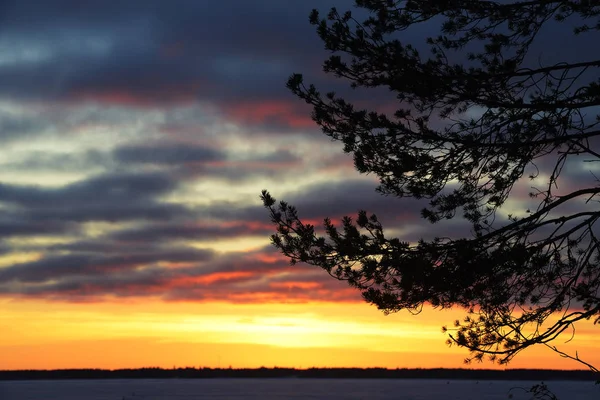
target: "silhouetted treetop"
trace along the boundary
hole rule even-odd
[[[357,171],[378,176],[380,193],[400,198],[411,197],[426,201],[420,216],[432,223],[462,217],[471,225],[471,233],[460,237],[441,237],[414,243],[386,235],[378,217],[361,210],[356,218],[345,217],[339,227],[325,218],[323,235],[299,218],[297,210],[285,202],[279,203],[265,190],[261,197],[278,229],[271,241],[292,263],[305,262],[319,267],[360,290],[366,300],[388,313],[404,309],[418,311],[425,302],[443,308],[459,305],[469,310],[468,316],[450,329],[450,342],[469,348],[477,360],[487,355],[503,364],[532,343],[554,347],[550,342],[578,321],[600,317],[600,244],[596,222],[600,216],[597,206],[600,187],[592,172],[582,179],[558,179],[565,170],[591,169],[590,161],[600,161],[597,150],[600,118],[600,55],[596,46],[600,36],[600,3],[588,1],[481,1],[477,0],[425,1],[356,0],[356,5],[367,17],[360,20],[351,13],[332,9],[325,17],[313,10],[310,20],[331,55],[324,63],[324,71],[345,80],[353,88],[387,88],[395,96],[395,112],[359,108],[334,92],[322,93],[313,85],[306,84],[300,74],[290,76],[288,89],[313,107],[313,118],[327,136],[343,143],[344,151],[352,154]],[[545,47],[553,60],[562,52],[544,39],[551,27],[569,27],[573,46],[589,46],[589,51],[575,59],[545,62],[535,46]],[[435,26],[441,30],[417,46],[404,41],[409,28]],[[529,199],[514,190],[516,185],[531,179]]]

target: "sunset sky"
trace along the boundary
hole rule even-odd
[[[440,311],[427,308],[417,317],[405,312],[387,316],[361,301],[360,294],[316,268],[305,265],[291,266],[268,242],[273,228],[258,196],[263,188],[297,206],[302,218],[318,223],[324,216],[336,219],[363,209],[378,214],[387,231],[410,241],[441,234],[468,233],[468,226],[457,220],[434,226],[419,219],[420,203],[383,197],[375,193],[376,178],[358,175],[341,145],[324,136],[310,118],[310,110],[284,87],[288,76],[297,71],[324,90],[345,90],[344,82],[322,74],[320,65],[327,55],[307,18],[312,7],[350,9],[351,0],[234,0],[212,1],[156,0],[98,1],[68,0],[12,0],[0,2],[0,364],[0,369],[77,368],[81,367],[122,368],[150,366],[271,367],[462,367],[467,350],[447,346],[441,328],[466,315],[462,309]],[[580,324],[573,342],[568,333],[556,345],[600,366],[598,326]],[[509,367],[548,368],[582,368],[541,347],[523,352]],[[365,105],[395,107],[383,92],[358,98]],[[589,176],[589,164],[566,171],[574,177]],[[527,196],[525,191],[502,212],[522,206]],[[554,46],[561,46],[561,36],[549,36]],[[489,361],[472,367],[494,368]]]

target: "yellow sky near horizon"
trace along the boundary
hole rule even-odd
[[[0,344],[0,370],[29,369],[98,368],[112,369],[148,367],[231,367],[235,368],[282,367],[308,368],[313,367],[462,368],[505,368],[488,362],[465,365],[462,360],[469,354],[465,349],[447,346],[440,327],[464,316],[463,310],[438,311],[426,308],[419,316],[404,312],[387,316],[365,303],[339,303],[317,302],[294,304],[239,304],[234,307],[227,303],[141,302],[130,300],[120,303],[66,303],[26,300],[5,300],[0,303],[0,330],[2,337]],[[506,367],[520,368],[581,369],[583,365],[562,358],[548,349],[537,347],[524,352]],[[559,339],[554,343],[562,350],[578,353],[586,362],[600,363],[597,341],[591,323],[579,326],[574,340],[566,345]]]

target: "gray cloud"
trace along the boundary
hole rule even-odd
[[[418,221],[420,210],[427,204],[410,198],[400,199],[381,195],[375,191],[377,183],[363,179],[349,179],[344,181],[335,181],[310,185],[291,193],[281,194],[276,190],[271,190],[271,194],[279,200],[283,200],[296,207],[301,218],[313,220],[327,217],[336,218],[346,215],[355,216],[361,210],[376,214],[381,221],[392,225]],[[261,205],[249,206],[243,206],[227,203],[213,205],[210,210],[211,214],[222,219],[249,221],[264,221],[267,212]]]
[[[314,30],[306,21],[312,6],[301,1],[281,3],[275,0],[262,0],[250,3],[240,0],[232,0],[225,3],[208,3],[183,0],[173,2],[133,0],[124,4],[113,2],[74,4],[69,1],[59,1],[64,7],[38,0],[9,1],[2,14],[4,24],[1,31],[5,40],[0,43],[6,63],[0,62],[0,96],[14,99],[45,100],[79,103],[88,101],[137,107],[155,106],[166,107],[176,104],[207,101],[218,106],[226,118],[233,119],[246,126],[262,126],[261,133],[288,131],[295,126],[290,119],[310,121],[306,105],[296,100],[285,87],[286,78],[293,72],[304,72],[312,81],[330,84],[332,88],[341,90],[345,85],[323,76],[320,65],[326,54]],[[253,108],[262,103],[286,105],[285,110],[257,111]],[[350,0],[338,0],[338,4],[345,8],[352,6]],[[24,54],[22,48],[31,49]],[[248,113],[256,115],[249,119]]]
[[[280,301],[304,301],[321,299],[336,300],[359,300],[359,295],[341,282],[337,282],[315,268],[302,265],[290,267],[284,258],[275,254],[268,248],[252,252],[233,253],[217,255],[206,251],[174,250],[124,256],[106,256],[74,255],[50,257],[42,261],[25,263],[0,271],[0,293],[26,297],[40,297],[72,301],[91,300],[105,296],[130,297],[159,296],[166,300],[225,300],[233,302],[246,302],[254,299]],[[197,265],[187,267],[165,268],[155,264],[160,260],[175,262],[187,261]]]
[[[5,143],[16,139],[20,139],[34,135],[44,128],[44,127],[41,121],[33,117],[20,116],[16,116],[12,114],[0,111],[0,139]]]
[[[28,186],[0,184],[0,201],[27,207],[50,206],[63,207],[84,204],[113,204],[120,200],[130,200],[145,199],[150,196],[166,193],[175,187],[175,183],[163,174],[140,174],[124,173],[122,174],[112,174],[100,175],[59,188],[44,188],[37,186]]]
[[[175,107],[208,103],[218,115],[244,129],[237,139],[294,132],[300,141],[315,133],[307,105],[294,98],[285,87],[286,78],[293,72],[305,73],[306,80],[325,90],[349,94],[346,83],[321,74],[321,63],[327,54],[306,18],[312,7],[349,9],[351,0],[338,0],[324,4],[273,0],[212,2],[191,0],[140,0],[99,2],[75,0],[0,0],[0,98],[25,108],[36,103],[35,112],[24,116],[0,110],[0,139],[25,141],[45,130],[56,131],[58,155],[28,152],[20,161],[2,165],[8,170],[32,173],[39,171],[79,171],[99,166],[105,173],[57,188],[0,183],[0,238],[78,234],[78,239],[60,245],[19,244],[44,253],[41,260],[0,268],[0,293],[71,299],[108,295],[123,296],[159,296],[175,300],[223,299],[240,302],[262,294],[277,299],[355,298],[321,271],[302,265],[287,270],[286,260],[270,247],[255,252],[218,254],[182,247],[181,242],[265,236],[273,232],[267,213],[257,199],[255,204],[222,201],[195,208],[160,200],[187,184],[208,179],[234,185],[268,177],[288,180],[309,167],[299,154],[283,148],[264,153],[260,141],[250,142],[248,154],[233,154],[221,140],[209,147],[189,141],[186,145],[152,139],[127,136],[126,128],[186,129],[189,140],[211,124],[200,117],[176,116]],[[414,200],[385,197],[375,193],[376,183],[347,177],[282,193],[268,186],[274,196],[297,206],[300,216],[312,222],[327,217],[355,216],[359,208],[377,214],[386,228],[412,227],[407,239],[467,233],[465,224],[425,225],[418,215],[424,204]],[[102,126],[112,132],[111,140],[121,140],[113,151],[70,154],[59,144],[87,125]],[[352,92],[364,107],[395,104],[384,91]],[[86,237],[82,224],[96,221],[114,222],[111,232],[99,237]],[[562,30],[541,35],[541,47],[536,47],[535,62],[545,44],[566,38]],[[584,57],[583,41],[564,47],[569,56]],[[322,163],[329,169],[348,161],[334,154]],[[568,182],[580,184],[585,172],[568,170]],[[419,39],[427,29],[403,33],[403,40]],[[0,241],[0,254],[16,249]],[[167,268],[160,263],[183,263],[185,267]],[[564,52],[545,52],[544,61],[553,55],[564,57]],[[119,222],[131,223],[125,229]],[[150,169],[161,172],[138,172]]]
[[[173,190],[177,185],[168,175],[157,173],[116,173],[99,175],[58,188],[46,188],[35,186],[0,184],[0,202],[16,207],[29,220],[60,220],[84,222],[89,221],[120,221],[138,219],[167,219],[191,215],[190,211],[184,206],[176,204],[162,204],[155,198]]]
[[[0,239],[6,238],[17,237],[38,236],[64,234],[74,234],[80,231],[78,226],[68,221],[44,221],[28,220],[25,218],[19,218],[19,213],[0,213]]]
[[[260,235],[265,236],[265,241],[272,232],[272,227],[266,224],[256,227],[244,223],[231,225],[231,224],[224,225],[215,224],[203,226],[189,226],[179,223],[172,223],[168,224],[156,224],[146,225],[139,228],[127,230],[123,230],[111,235],[111,239],[119,242],[136,243],[149,243],[162,242],[176,240],[185,240],[204,241],[239,237],[253,235]]]
[[[139,163],[143,164],[170,165],[201,162],[202,163],[214,161],[225,161],[227,157],[225,153],[219,150],[192,144],[161,143],[153,145],[130,145],[117,148],[114,152],[114,156],[119,162],[132,164]]]
[[[49,256],[34,262],[15,264],[6,268],[0,269],[0,283],[5,283],[11,281],[17,281],[27,283],[32,283],[56,280],[68,276],[95,276],[110,273],[118,273],[122,271],[153,264],[161,261],[170,262],[199,262],[209,260],[212,256],[212,251],[185,248],[154,251],[148,250],[142,253],[125,253],[117,255],[85,254],[73,254]]]
[[[59,172],[82,171],[88,170],[99,167],[107,170],[113,164],[111,159],[108,155],[96,150],[90,150],[85,152],[75,153],[52,153],[37,151],[28,152],[17,161],[8,162],[0,166],[5,170],[24,171],[54,171]]]

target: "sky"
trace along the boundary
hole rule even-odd
[[[327,216],[335,220],[363,209],[377,214],[389,232],[410,241],[450,232],[469,232],[460,220],[432,226],[419,219],[420,203],[377,195],[375,177],[357,174],[350,156],[323,134],[310,118],[310,109],[284,87],[288,76],[297,71],[319,87],[344,90],[343,82],[320,72],[327,54],[307,18],[312,7],[350,9],[352,1],[261,0],[183,1],[0,0],[0,334],[0,369],[187,367],[463,367],[466,350],[447,346],[441,328],[466,315],[463,309],[433,310],[427,306],[419,316],[404,312],[386,316],[362,301],[359,293],[320,270],[306,265],[291,266],[268,242],[274,229],[258,197],[262,189],[297,206],[302,219],[317,223]],[[516,368],[577,368],[581,366],[538,347],[524,352],[508,366]],[[600,364],[597,326],[582,324],[573,342],[557,341],[563,350],[577,350],[582,358]],[[360,99],[376,107],[388,105],[386,95],[379,92]],[[496,368],[489,362],[471,367]],[[575,170],[574,177],[590,172]],[[522,205],[525,194],[513,204]]]

